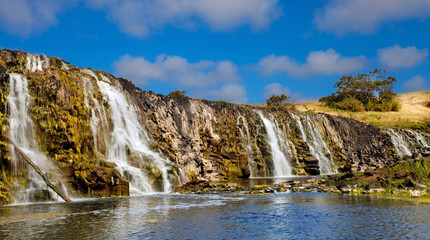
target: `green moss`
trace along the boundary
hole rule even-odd
[[[157,190],[162,190],[163,182],[163,175],[160,169],[155,165],[151,163],[144,163],[140,165],[140,167],[144,173],[146,173],[151,185],[156,187],[159,189]]]

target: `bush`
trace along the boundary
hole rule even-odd
[[[391,99],[387,99],[389,100],[384,100],[380,101],[372,100],[368,102],[365,106],[366,111],[377,111],[382,112],[395,111],[399,111],[401,107],[401,105],[398,101]]]
[[[363,103],[361,102],[357,99],[353,97],[349,97],[347,98],[346,98],[340,102],[334,104],[335,107],[342,110],[356,112],[361,112],[365,110]]]
[[[186,91],[182,90],[175,90],[177,91],[173,91],[168,94],[168,96],[173,97],[187,97],[186,95]]]
[[[399,111],[401,109],[401,105],[400,102],[399,102],[395,100],[393,100],[392,103],[391,111]]]

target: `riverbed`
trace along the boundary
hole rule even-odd
[[[339,195],[324,193],[303,193],[278,193],[266,195],[226,194],[207,195],[167,194],[157,194],[123,198],[83,199],[73,203],[52,203],[4,206],[0,208],[0,239],[205,239],[430,239],[430,204],[382,198],[374,196]]]

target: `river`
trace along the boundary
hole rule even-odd
[[[52,203],[6,206],[0,207],[0,239],[205,239],[430,239],[430,204],[388,199],[378,197],[366,196],[337,195],[325,193],[276,193],[268,195],[235,195],[231,194],[217,195],[154,194],[137,197],[94,199],[82,200],[72,203]]]

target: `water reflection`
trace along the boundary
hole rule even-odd
[[[30,238],[75,239],[138,239],[142,238],[171,239],[198,239],[205,238],[228,239],[234,238],[259,239],[263,238],[272,239],[330,239],[334,238],[347,239],[369,239],[430,238],[430,205],[365,196],[340,196],[323,193],[281,193],[261,196],[249,195],[183,195],[177,194],[151,195],[132,198],[104,199],[66,204],[62,203],[19,206],[8,206],[0,208],[0,239],[26,239]]]

